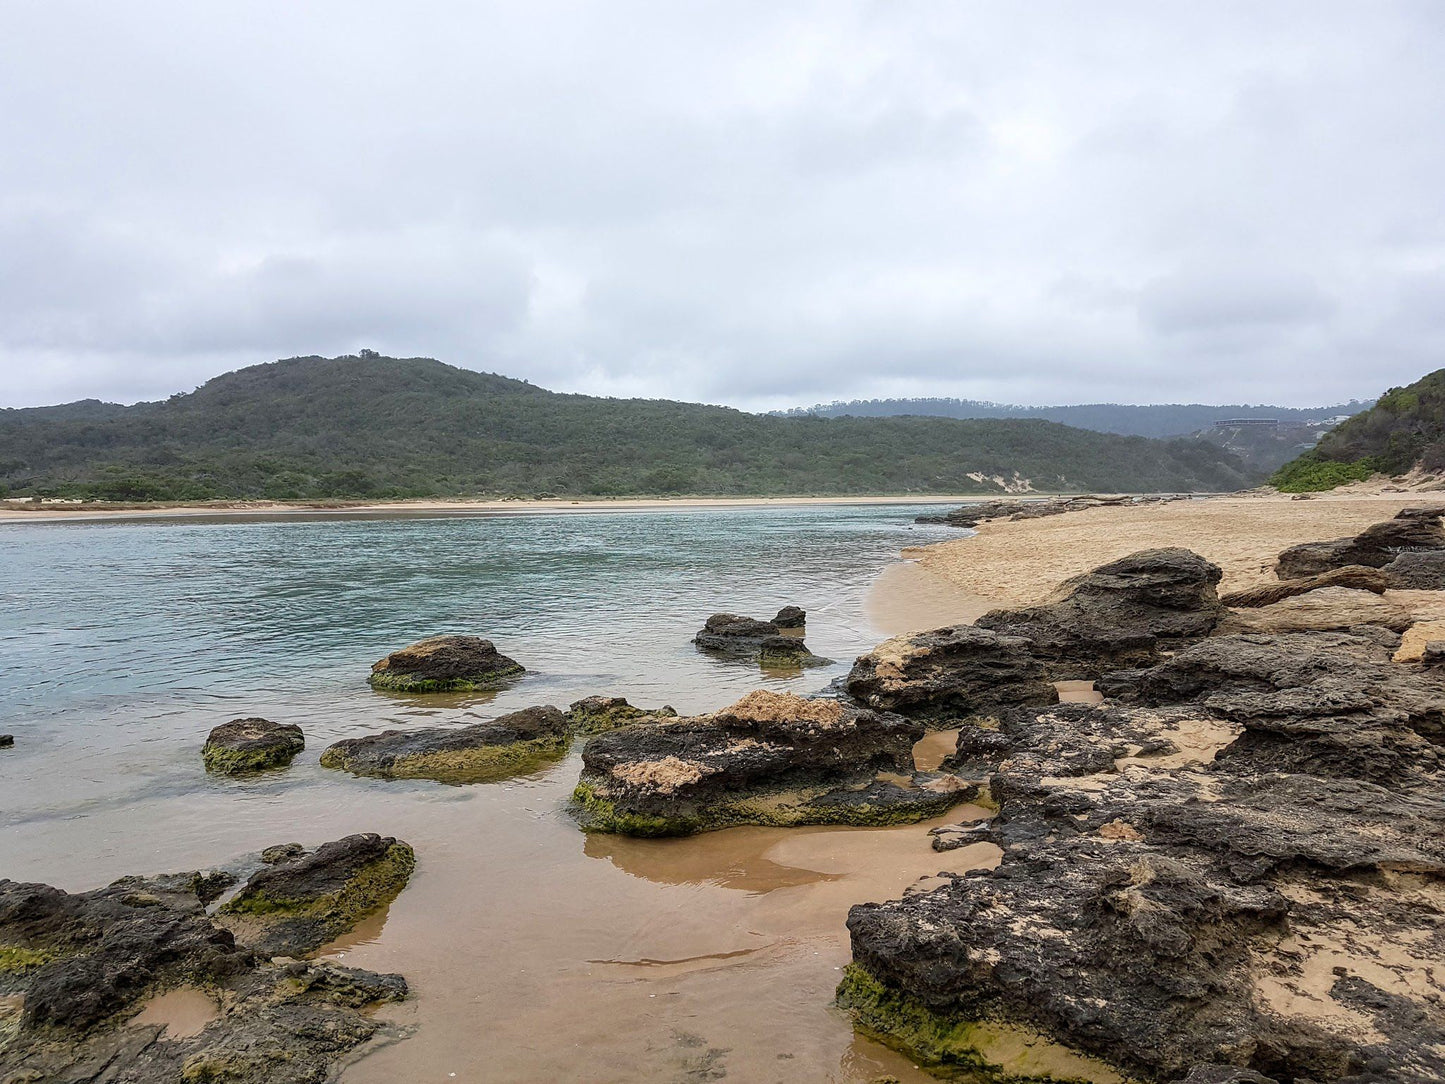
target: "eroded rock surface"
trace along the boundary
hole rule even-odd
[[[1233,608],[1248,608],[1266,606],[1325,587],[1341,587],[1381,594],[1393,585],[1385,570],[1358,565],[1348,565],[1325,571],[1313,576],[1262,585],[1221,596],[1221,604]]]
[[[357,921],[387,905],[405,886],[415,866],[415,853],[406,842],[365,832],[324,844],[313,851],[269,864],[252,874],[239,892],[221,907],[217,916],[243,944],[264,955],[306,955],[354,927]]]
[[[381,778],[424,778],[455,784],[486,782],[516,776],[562,758],[568,750],[573,730],[569,718],[553,706],[539,706],[504,715],[496,719],[461,727],[434,727],[390,731],[337,742],[325,750],[320,760],[323,766]]]
[[[1186,647],[1156,666],[1107,678],[1099,687],[1128,702],[1007,709],[992,727],[965,727],[948,768],[986,778],[1000,812],[981,835],[1005,850],[997,870],[954,877],[934,892],[853,908],[849,921],[855,958],[839,994],[858,1021],[935,1065],[1031,1078],[1040,1068],[1017,1060],[1033,1038],[1051,1042],[1054,1069],[1085,1057],[1138,1080],[1420,1082],[1445,1079],[1445,809],[1441,752],[1445,681],[1429,668],[1390,662],[1396,638],[1383,630],[1218,637]]]
[[[894,637],[857,659],[846,680],[848,694],[875,710],[901,712],[944,728],[976,715],[985,715],[1012,704],[1051,704],[1059,698],[1055,689],[1047,682],[1043,665],[1033,654],[1030,640],[964,624]]]
[[[1316,576],[1350,564],[1383,569],[1405,553],[1445,550],[1445,529],[1441,525],[1442,508],[1416,508],[1401,511],[1394,519],[1373,525],[1354,537],[1322,542],[1306,543],[1289,548],[1278,556],[1276,571],[1279,580],[1291,580]]]
[[[383,1026],[369,1012],[381,1003],[406,997],[403,978],[313,963],[274,964],[205,913],[219,880],[215,873],[189,873],[150,878],[128,877],[93,892],[69,893],[49,886],[0,880],[0,1000],[19,1005],[18,1015],[0,1019],[0,1080],[15,1081],[115,1082],[119,1084],[147,1084],[154,1081],[233,1081],[239,1084],[298,1084],[326,1079],[339,1058],[368,1040]],[[156,1025],[128,1023],[147,997],[177,987],[198,990],[217,1002],[217,1016],[196,1035],[175,1038]]]
[[[1222,575],[1219,567],[1186,549],[1163,548],[1141,551],[1064,582],[1048,603],[1023,609],[991,611],[976,621],[978,627],[1029,640],[1032,654],[1044,662],[1049,680],[1092,679],[1110,670],[1155,661],[1161,649],[1210,634],[1226,612],[1215,592]]]
[[[608,696],[591,696],[570,704],[567,714],[568,725],[575,734],[596,734],[639,722],[654,721],[677,717],[677,712],[669,706],[653,709],[645,709],[630,704],[625,698]]]
[[[212,729],[202,749],[202,759],[207,770],[214,773],[231,775],[244,774],[287,766],[304,747],[304,737],[301,728],[293,724],[282,724],[259,718],[235,719]]]
[[[924,733],[921,725],[899,716],[856,708],[837,701],[758,691],[715,714],[627,727],[593,738],[584,749],[582,776],[574,796],[577,815],[584,829],[644,836],[679,835],[743,824],[783,825],[900,823],[940,813],[970,796],[967,788],[945,792],[915,785],[912,746]]]
[[[1377,625],[1399,633],[1414,623],[1410,611],[1370,591],[1336,586],[1328,586],[1285,598],[1275,603],[1235,611],[1221,621],[1216,633],[1316,631],[1342,630],[1362,625]]]
[[[795,605],[786,605],[780,609],[771,622],[780,629],[802,628],[806,626],[806,611]]]
[[[391,653],[373,665],[369,682],[374,688],[409,693],[486,690],[497,688],[525,671],[521,664],[498,652],[491,641],[472,636],[443,635],[428,638]]]

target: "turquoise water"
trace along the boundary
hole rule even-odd
[[[16,747],[0,755],[0,826],[43,820],[75,820],[112,813],[130,803],[215,785],[197,772],[197,750],[209,728],[234,716],[258,715],[303,725],[310,744],[300,761],[311,762],[330,741],[392,726],[469,720],[536,703],[565,704],[593,692],[621,695],[643,705],[670,704],[683,713],[715,709],[758,685],[804,692],[823,687],[878,638],[863,616],[862,597],[873,575],[904,545],[948,536],[948,530],[912,524],[917,508],[893,506],[812,507],[615,514],[218,518],[0,525],[0,731],[16,734]],[[394,648],[439,631],[482,634],[529,668],[528,676],[494,697],[419,699],[377,694],[364,684],[372,662]],[[708,614],[724,609],[766,618],[787,602],[807,608],[809,647],[838,664],[788,675],[715,659],[695,651],[689,640]],[[308,772],[256,784],[249,793],[319,782],[331,773]]]

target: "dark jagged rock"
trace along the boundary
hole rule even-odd
[[[1392,520],[1373,525],[1354,537],[1324,542],[1305,543],[1287,549],[1280,554],[1276,564],[1276,574],[1280,580],[1303,579],[1349,565],[1383,568],[1405,553],[1445,549],[1445,529],[1441,525],[1440,518],[1445,509],[1405,509]]]
[[[215,727],[210,733],[202,749],[203,762],[208,771],[218,774],[244,774],[287,766],[304,747],[302,728],[293,724],[279,724],[259,717],[233,720]]]
[[[323,766],[381,778],[424,778],[452,784],[487,782],[527,772],[565,756],[573,733],[567,716],[552,706],[526,708],[487,722],[460,727],[435,727],[407,730],[391,730],[365,737],[342,740],[327,748],[320,759]]]
[[[1156,661],[1160,648],[1208,635],[1226,613],[1215,591],[1222,574],[1220,568],[1188,550],[1168,547],[1138,552],[1065,582],[1047,604],[1023,609],[992,611],[977,620],[978,627],[1028,639],[1033,654],[1043,661],[1050,680],[1091,679],[1116,668]]]
[[[772,622],[775,626],[782,629],[803,628],[806,622],[806,611],[795,605],[786,605],[779,610]]]
[[[571,704],[566,715],[568,726],[575,734],[591,734],[600,733],[635,723],[677,717],[677,712],[669,706],[656,709],[644,709],[631,705],[624,697],[592,696],[577,701]]]
[[[1095,1058],[1139,1080],[1422,1082],[1445,1077],[1445,978],[1437,966],[1445,951],[1445,808],[1440,745],[1445,679],[1388,661],[1394,637],[1377,631],[1228,637],[1193,644],[1156,666],[1100,682],[1107,695],[1126,695],[1131,703],[1012,709],[999,714],[997,729],[964,728],[949,769],[986,773],[999,813],[980,836],[1004,848],[997,870],[954,877],[936,891],[853,908],[849,921],[855,958],[838,994],[860,1023],[933,1065],[972,1069],[988,1080],[1055,1073],[1099,1080],[1108,1072],[1071,1059]]]
[[[714,654],[758,661],[769,666],[801,666],[825,664],[829,661],[813,655],[800,637],[785,636],[780,626],[774,623],[728,613],[711,615],[692,641],[699,649]]]
[[[1414,551],[1402,553],[1380,570],[1387,580],[1389,588],[1397,589],[1445,590],[1445,549]]]
[[[880,778],[880,773],[913,775],[912,746],[924,732],[921,726],[897,716],[854,708],[841,702],[758,691],[716,714],[629,727],[591,739],[583,753],[584,768],[573,802],[584,829],[643,836],[681,835],[737,825],[858,824],[900,823],[934,815],[967,798],[967,791],[946,792]]]
[[[218,915],[244,944],[266,955],[300,955],[309,953],[351,929],[360,919],[386,905],[404,888],[415,865],[415,855],[407,843],[365,832],[325,844],[309,853],[264,867],[252,874],[241,890],[221,907]]]
[[[1222,604],[1232,608],[1250,608],[1266,606],[1325,587],[1340,587],[1380,594],[1393,585],[1385,570],[1358,565],[1346,565],[1304,579],[1288,580],[1230,593],[1219,598]]]
[[[427,638],[390,654],[375,664],[369,682],[374,688],[409,693],[486,690],[498,688],[511,678],[524,673],[524,668],[514,660],[497,652],[493,642],[472,636],[444,635]]]
[[[846,680],[847,693],[873,709],[900,712],[943,727],[976,715],[985,715],[1011,704],[1047,704],[1057,701],[1057,692],[1045,679],[1043,666],[1033,655],[1030,640],[968,625],[959,625],[895,637],[857,659]]]
[[[1042,518],[1099,507],[1129,506],[1188,499],[1178,495],[1121,497],[1084,496],[1065,498],[1022,500],[993,500],[965,506],[943,514],[926,514],[915,517],[915,522],[922,524],[937,524],[971,529],[984,522],[1001,519],[1020,520]]]
[[[14,736],[9,734],[0,734],[0,748],[12,747],[14,744]]]
[[[204,906],[218,875],[205,872],[149,877],[126,877],[103,889],[73,894],[45,885],[0,881],[0,996],[18,997],[23,1007],[0,1031],[0,1080],[146,1084],[153,1081],[231,1081],[240,1084],[303,1084],[325,1079],[340,1058],[373,1036],[383,1025],[370,1017],[375,1005],[407,996],[403,978],[310,963],[273,964],[262,959],[207,915]],[[226,1007],[196,1035],[173,1038],[158,1025],[127,1022],[148,996],[180,987],[202,990]]]
[[[270,865],[286,862],[299,857],[305,853],[305,848],[301,843],[293,842],[266,847],[261,853],[261,859],[263,863]]]

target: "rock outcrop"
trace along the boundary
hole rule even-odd
[[[806,611],[795,605],[786,605],[780,609],[771,622],[780,629],[804,628],[806,623]]]
[[[720,613],[710,616],[692,641],[699,649],[715,655],[757,661],[766,666],[793,667],[825,664],[829,661],[812,654],[800,636],[785,635],[782,627],[775,623],[728,613]]]
[[[857,660],[845,681],[848,693],[872,709],[907,714],[943,728],[977,715],[987,715],[1009,705],[1055,703],[1057,691],[1046,681],[1043,664],[1033,655],[1030,640],[964,624],[891,638]]]
[[[1186,549],[1164,548],[1137,552],[1065,582],[1045,604],[1024,609],[991,611],[976,621],[977,627],[1028,640],[1031,653],[1043,662],[1049,680],[1091,679],[1114,669],[1156,661],[1161,649],[1209,635],[1226,612],[1215,591],[1222,574],[1219,567]]]
[[[151,1081],[233,1081],[239,1084],[301,1084],[327,1078],[340,1059],[386,1026],[371,1016],[375,1006],[407,996],[403,978],[308,962],[273,963],[206,914],[205,904],[225,878],[214,873],[190,873],[151,878],[127,877],[94,892],[70,893],[45,885],[0,880],[0,1004],[20,1004],[18,1016],[0,1016],[0,1079],[11,1081],[63,1080],[147,1084]],[[195,1035],[172,1036],[159,1025],[129,1022],[149,996],[178,988],[201,991],[218,1002],[216,1017]]]
[[[202,758],[206,769],[212,773],[232,775],[249,773],[287,766],[304,747],[304,737],[301,728],[293,724],[282,724],[259,718],[235,719],[212,729],[202,749]]]
[[[1288,597],[1271,604],[1235,611],[1219,623],[1216,633],[1315,631],[1341,630],[1363,625],[1376,625],[1398,632],[1408,628],[1412,621],[1411,612],[1371,591],[1331,586]]]
[[[1249,608],[1266,606],[1325,587],[1339,587],[1381,594],[1393,585],[1385,571],[1360,565],[1346,565],[1307,578],[1270,583],[1221,596],[1220,603],[1231,608]]]
[[[964,506],[942,514],[926,514],[915,517],[915,522],[922,524],[937,524],[965,528],[972,528],[984,522],[1001,519],[1020,520],[1042,518],[1099,507],[1116,507],[1168,502],[1188,498],[1178,495],[1104,497],[1093,495],[1064,498],[1025,500],[992,500]]]
[[[1312,577],[1350,564],[1383,569],[1405,553],[1445,550],[1445,529],[1441,525],[1442,508],[1404,509],[1394,519],[1374,525],[1352,538],[1301,544],[1285,550],[1278,556],[1275,573],[1281,581]]]
[[[325,749],[320,764],[360,775],[391,779],[420,778],[455,784],[487,782],[519,775],[560,759],[568,750],[574,729],[568,717],[553,706],[539,706],[504,715],[496,719],[461,727],[433,727],[405,730],[390,730],[360,738],[344,739]]]
[[[443,635],[428,638],[391,653],[373,665],[369,682],[374,688],[405,693],[488,690],[500,687],[510,679],[525,672],[523,666],[512,659],[499,653],[491,641],[472,636]]]
[[[1445,760],[1445,675],[1389,661],[1398,638],[1381,629],[1363,631],[1229,636],[1199,641],[1152,667],[1111,676],[1099,686],[1118,702],[1004,710],[996,728],[965,727],[949,768],[984,774],[999,813],[980,836],[1004,848],[998,869],[953,877],[936,891],[853,908],[848,921],[855,955],[838,995],[860,1024],[935,1066],[976,1070],[984,1079],[1042,1076],[1173,1081],[1425,1082],[1445,1078],[1445,923]]]
[[[656,709],[644,709],[632,705],[623,697],[591,696],[572,703],[566,714],[567,725],[573,733],[581,735],[601,733],[640,722],[655,721],[677,717],[677,712],[669,706]]]
[[[1445,549],[1434,550],[1409,551],[1400,554],[1381,570],[1391,589],[1445,590]]]
[[[372,833],[352,835],[264,867],[252,874],[237,894],[220,907],[216,919],[233,931],[238,941],[264,955],[300,956],[312,952],[354,927],[359,920],[387,905],[405,886],[415,866],[415,854],[408,844]]]
[[[864,824],[902,823],[938,814],[971,796],[966,788],[944,792],[915,785],[912,745],[924,734],[922,726],[898,716],[852,707],[840,701],[758,691],[716,714],[627,727],[593,738],[584,749],[582,775],[574,796],[574,808],[583,829],[641,836],[682,835],[737,825]]]

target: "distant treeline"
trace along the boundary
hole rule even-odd
[[[1098,404],[1032,407],[953,398],[911,398],[838,402],[781,412],[782,416],[857,417],[878,417],[908,415],[960,418],[1035,418],[1094,431],[1159,438],[1174,437],[1205,430],[1222,420],[1250,418],[1277,419],[1285,428],[1359,413],[1371,404],[1364,400],[1314,408],[1292,408],[1262,405],[1235,404],[1229,405],[1177,404],[1146,405]]]
[[[1259,480],[1233,453],[1197,440],[1155,441],[1090,432],[1040,420],[956,420],[940,418],[777,417],[667,400],[615,399],[553,393],[522,381],[452,367],[430,359],[393,359],[371,355],[297,358],[241,369],[163,402],[121,406],[88,401],[54,407],[0,411],[0,486],[11,494],[134,500],[377,498],[468,495],[833,494],[998,492],[998,486],[973,476],[1027,477],[1037,489],[1138,491],[1233,490]]]

